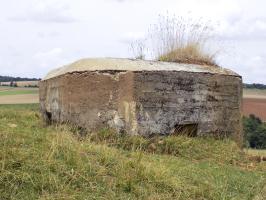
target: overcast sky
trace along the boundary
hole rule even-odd
[[[194,18],[203,17],[219,24],[217,28],[217,35],[222,42],[222,51],[217,60],[221,66],[232,69],[243,76],[244,82],[266,83],[266,1],[262,0],[141,0],[27,0],[0,0],[0,75],[6,75],[32,77],[43,77],[49,70],[85,57],[130,57],[129,45],[132,40],[143,37],[150,25],[156,22],[159,14],[171,13],[179,16],[188,15]]]

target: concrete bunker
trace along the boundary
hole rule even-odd
[[[215,135],[221,137],[233,137],[237,140],[241,139],[241,125],[242,81],[241,76],[229,70],[223,68],[199,65],[137,60],[109,58],[105,59],[84,59],[57,69],[49,73],[40,83],[40,106],[43,117],[53,122],[68,122],[91,131],[97,131],[103,128],[109,127],[121,132],[146,136],[157,134],[166,135],[175,134],[179,131],[183,133],[189,130],[191,136]]]

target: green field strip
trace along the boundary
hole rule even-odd
[[[9,90],[5,91],[0,91],[0,96],[12,95],[16,95],[31,94],[38,94],[38,90]]]

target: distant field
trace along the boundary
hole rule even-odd
[[[39,85],[39,81],[17,81],[14,83],[16,83],[18,87],[33,86],[38,86]],[[10,82],[2,82],[1,85],[4,86],[10,85]]]
[[[266,90],[254,89],[244,89],[243,92],[243,114],[247,116],[251,114],[254,114],[259,117],[264,121],[266,121]]]
[[[21,104],[34,103],[38,103],[39,101],[39,96],[38,94],[39,92],[38,88],[32,88],[16,87],[12,87],[0,86],[0,104]]]
[[[253,98],[258,99],[258,98],[262,99],[266,99],[266,90],[260,89],[245,89],[244,88],[243,93],[244,98]]]
[[[5,86],[0,86],[0,92],[3,91],[10,90],[12,88]]]
[[[249,116],[247,115],[254,114],[260,118],[264,121],[266,121],[266,99],[262,99],[244,98],[243,101],[243,111],[244,115]]]
[[[0,91],[0,96],[14,95],[29,94],[38,94],[38,90],[34,89],[22,90],[19,89],[15,90],[7,90],[9,89]]]
[[[31,104],[40,102],[39,101],[39,99],[38,94],[23,94],[21,95],[14,95],[0,96],[0,104],[28,104],[30,103]]]

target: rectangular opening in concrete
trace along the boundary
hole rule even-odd
[[[183,135],[191,137],[196,137],[197,135],[198,128],[198,124],[194,123],[190,124],[179,124],[175,125],[175,128],[174,135]]]
[[[47,111],[45,113],[45,117],[46,123],[50,124],[52,120],[52,113]]]

